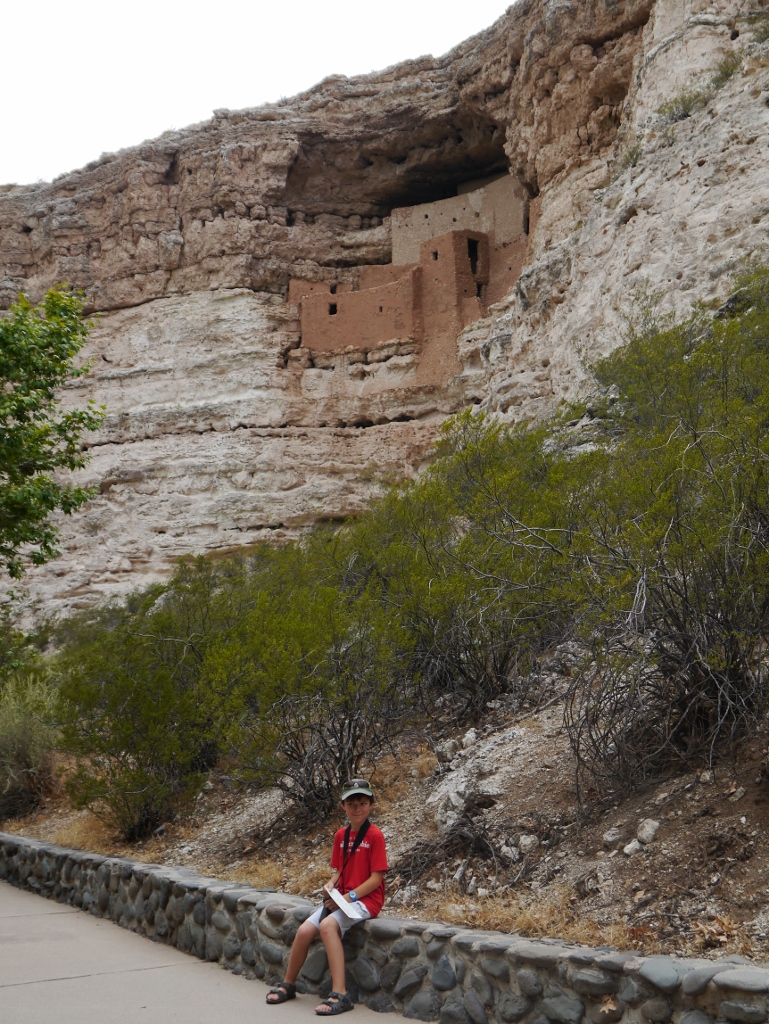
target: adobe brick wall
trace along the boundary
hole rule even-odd
[[[356,291],[348,285],[291,280],[287,301],[300,307],[301,347],[309,353],[337,353],[351,347],[365,351],[394,342],[415,342],[418,346],[417,378],[420,383],[441,384],[460,369],[456,348],[457,335],[470,323],[488,315],[488,306],[509,292],[519,277],[528,252],[529,201],[521,185],[508,174],[477,188],[438,202],[392,211],[392,264],[362,266]]]
[[[290,279],[287,300],[292,305],[301,305],[304,300],[310,296],[318,294],[327,295],[332,294],[332,286],[327,282],[316,282],[297,279]],[[353,289],[350,284],[341,282],[333,286],[333,294],[349,292]]]
[[[341,350],[351,345],[366,349],[395,340],[421,340],[420,291],[419,268],[408,268],[396,279],[362,291],[333,294],[316,290],[301,301],[301,326],[303,346],[316,351],[332,352]]]
[[[383,284],[398,280],[409,269],[415,268],[420,264],[416,263],[399,266],[392,264],[363,266],[360,271],[359,288],[362,290],[376,287]]]
[[[437,235],[454,230],[467,230],[484,233],[488,237],[490,263],[488,286],[485,291],[485,306],[500,300],[510,291],[520,275],[529,248],[530,220],[530,201],[523,186],[512,175],[505,175],[469,191],[464,188],[458,196],[415,207],[394,209],[391,218],[393,265],[406,264],[416,259],[422,243]]]
[[[481,233],[464,230],[451,232],[423,242],[420,247],[420,266],[422,270],[422,310],[425,340],[421,352],[418,372],[421,380],[431,383],[445,381],[460,369],[455,339],[466,325],[486,314],[484,299],[477,296],[487,288],[489,276],[489,250],[487,237]],[[476,270],[473,274],[467,244],[472,241],[476,244],[478,256]]]
[[[425,241],[453,230],[468,230],[488,235],[494,247],[518,241],[527,234],[528,197],[521,184],[512,175],[506,175],[485,186],[463,194],[419,206],[393,209],[391,219],[392,241],[392,263],[399,265],[417,261],[421,244]]]
[[[532,940],[519,936],[384,915],[351,929],[345,940],[348,986],[353,998],[381,1011],[396,1010],[411,1018],[450,1024],[712,1024],[716,1021],[761,1024],[767,1020],[768,969],[734,955],[717,960],[683,959],[584,947],[556,939]],[[70,905],[243,975],[272,981],[281,979],[295,932],[314,906],[301,898],[208,879],[189,871],[100,856],[0,832],[0,879]],[[325,952],[319,943],[312,949],[299,980],[300,991],[328,994],[330,980]]]
[[[339,352],[351,347],[368,350],[396,341],[412,341],[420,345],[417,377],[425,383],[440,383],[459,370],[455,344],[457,336],[466,325],[486,314],[486,293],[490,279],[491,265],[488,239],[483,233],[464,230],[450,232],[423,242],[420,246],[418,263],[398,267],[394,265],[365,267],[361,276],[361,290],[332,292],[331,284],[291,281],[288,300],[301,305],[301,325],[302,347],[314,352],[327,353]]]

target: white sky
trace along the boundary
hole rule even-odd
[[[174,0],[26,0],[7,0],[3,6],[0,63],[0,183],[46,181],[102,155],[211,117],[213,109],[251,107],[300,92],[333,72],[353,76],[429,53],[438,56],[494,22],[513,0],[364,0],[335,2],[214,0],[208,3]]]

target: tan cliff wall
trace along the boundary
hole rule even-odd
[[[769,132],[767,45],[753,42],[762,23],[757,5],[689,0],[522,0],[493,26],[440,59],[425,58],[353,80],[335,76],[294,99],[255,110],[217,113],[212,120],[109,157],[52,183],[0,189],[0,299],[6,307],[21,289],[35,299],[61,279],[84,289],[90,309],[100,314],[88,347],[95,364],[88,378],[65,392],[65,402],[94,397],[109,409],[85,476],[101,493],[83,514],[63,524],[64,556],[30,576],[31,590],[51,610],[66,610],[157,578],[185,552],[215,550],[293,535],[311,521],[342,518],[363,508],[385,476],[417,473],[445,416],[471,403],[513,419],[539,414],[586,385],[588,360],[620,343],[621,314],[639,288],[665,292],[662,308],[689,309],[695,300],[721,297],[741,259],[766,257],[769,191],[765,170]],[[454,373],[430,380],[419,351],[408,341],[313,355],[301,349],[297,308],[285,300],[291,277],[343,294],[360,286],[363,266],[390,264],[392,210],[449,199],[470,182],[511,172],[530,204],[527,250],[516,286],[457,338]],[[724,56],[735,53],[742,66],[701,111],[676,123],[657,114],[661,104],[708,81]]]

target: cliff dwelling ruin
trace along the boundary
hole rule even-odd
[[[529,199],[524,187],[509,174],[458,185],[458,195],[419,205],[394,209],[391,216],[392,262],[387,265],[362,265],[357,284],[309,281],[294,278],[289,282],[288,302],[300,311],[301,348],[310,353],[368,352],[383,346],[400,346],[399,350],[417,353],[417,375],[422,383],[441,383],[459,369],[455,346],[458,334],[469,324],[488,315],[488,307],[508,293],[517,280],[526,256],[529,230]]]
[[[676,0],[597,0],[555,5],[534,0],[514,5],[494,26],[440,58],[425,57],[355,79],[334,75],[297,97],[259,108],[218,112],[208,121],[102,158],[51,183],[0,186],[0,307],[9,308],[21,290],[35,303],[59,281],[84,290],[89,312],[98,313],[86,354],[93,369],[63,396],[74,405],[91,398],[109,410],[81,480],[99,491],[85,513],[63,523],[63,556],[53,565],[30,570],[30,591],[57,615],[165,578],[181,555],[294,538],[314,522],[340,521],[365,509],[387,479],[414,476],[425,466],[444,419],[469,405],[513,421],[532,419],[578,393],[588,365],[620,342],[623,311],[636,288],[663,289],[675,310],[722,297],[731,268],[766,247],[769,194],[766,177],[765,43],[753,42],[754,16],[719,1],[715,15]],[[704,111],[671,124],[657,111],[681,91],[705,86],[730,53],[744,62]]]

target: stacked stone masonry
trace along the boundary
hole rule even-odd
[[[518,280],[528,250],[529,202],[525,188],[508,173],[489,183],[473,182],[459,195],[434,202],[392,210],[392,264],[362,266],[356,285],[295,279],[289,282],[288,303],[298,309],[301,327],[301,349],[316,353],[344,352],[351,349],[367,351],[392,343],[414,343],[419,354],[418,376],[424,382],[441,383],[460,371],[455,340],[468,324],[488,316],[488,306],[506,295]]]
[[[738,955],[715,960],[681,959],[619,951],[606,947],[592,949],[553,939],[532,940],[514,935],[385,916],[352,929],[345,940],[349,988],[354,998],[381,1012],[398,1011],[410,1018],[453,1024],[616,1024],[621,1021],[646,1024],[712,1024],[717,1021],[761,1024],[768,1019],[769,965],[754,965]],[[0,832],[0,879],[68,904],[246,976],[271,981],[280,978],[298,925],[312,913],[312,904],[300,898],[209,879],[189,871],[85,853]],[[300,991],[327,994],[331,987],[325,953],[321,945],[312,948],[299,981]]]

